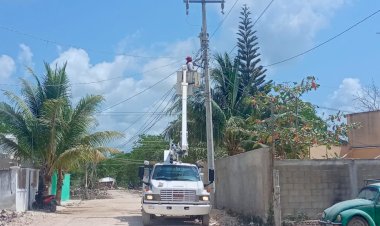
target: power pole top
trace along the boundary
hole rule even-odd
[[[188,16],[189,10],[189,3],[221,3],[221,11],[223,15],[224,13],[224,6],[225,0],[183,0],[183,1],[186,5],[186,13]]]

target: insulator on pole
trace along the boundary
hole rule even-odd
[[[189,0],[186,0],[186,15],[190,14],[189,13]]]

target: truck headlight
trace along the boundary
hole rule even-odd
[[[341,222],[342,221],[342,217],[339,213],[339,215],[337,215],[336,220],[336,222]]]
[[[205,196],[200,196],[200,201],[209,201],[210,199],[208,195],[203,195]]]
[[[154,196],[150,194],[149,194],[145,196],[146,200],[153,200],[154,198]]]

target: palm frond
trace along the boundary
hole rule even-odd
[[[4,94],[11,102],[12,103],[15,105],[16,111],[21,111],[24,116],[28,118],[32,118],[33,116],[33,115],[26,102],[15,94],[15,93],[9,91],[5,91]]]
[[[99,147],[104,145],[116,139],[124,137],[123,136],[123,134],[119,132],[113,131],[100,131],[102,132],[97,132],[88,135],[83,138],[80,143],[88,145],[94,147]]]

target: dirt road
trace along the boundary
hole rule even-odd
[[[29,225],[32,226],[98,226],[119,225],[138,226],[142,226],[141,213],[141,207],[139,194],[120,190],[113,190],[108,192],[113,196],[109,199],[104,199],[84,201],[79,205],[58,209],[57,213],[53,214],[45,214],[38,216],[39,215],[34,216]],[[152,225],[200,225],[200,224],[193,221],[186,222],[186,219],[154,219]]]

